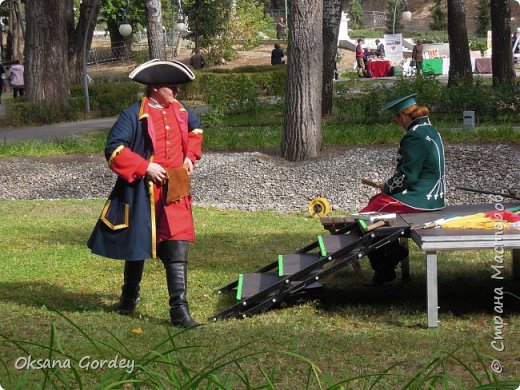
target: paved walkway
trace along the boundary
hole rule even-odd
[[[0,128],[0,141],[6,143],[10,143],[22,141],[30,139],[35,139],[47,142],[57,138],[76,137],[81,133],[93,131],[98,131],[110,128],[118,117],[111,117],[109,118],[104,118],[73,122],[68,122],[41,126],[14,128]]]
[[[12,143],[32,139],[39,140],[46,142],[61,138],[72,137],[77,137],[82,133],[96,131],[100,131],[111,128],[118,116],[113,117],[101,118],[81,121],[60,123],[48,125],[27,127],[11,128],[0,128],[0,142],[5,143]],[[203,106],[191,108],[198,114],[208,111],[208,107]]]

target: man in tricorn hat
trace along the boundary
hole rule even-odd
[[[445,173],[444,146],[440,135],[430,122],[428,108],[417,104],[415,99],[416,93],[408,96],[398,98],[387,103],[382,109],[392,112],[394,121],[405,130],[405,134],[401,140],[397,155],[397,165],[392,176],[379,186],[381,192],[370,199],[369,204],[360,212],[370,212],[407,213],[433,211],[444,208],[446,192]],[[395,268],[399,261],[408,256],[408,250],[400,245],[397,240],[374,251],[368,255],[371,265],[375,272],[369,285],[379,285],[392,280],[396,277]]]
[[[110,131],[106,142],[105,153],[110,169],[119,176],[88,242],[93,253],[106,257],[125,260],[122,294],[115,311],[121,314],[131,314],[135,309],[139,299],[140,285],[145,259],[160,257],[165,267],[169,298],[171,322],[174,326],[191,327],[199,325],[191,318],[187,301],[187,276],[188,244],[195,239],[190,195],[185,196],[167,205],[168,181],[167,169],[184,167],[188,175],[192,174],[194,163],[200,158],[203,135],[198,117],[177,100],[178,85],[192,81],[195,77],[187,66],[177,61],[151,60],[137,67],[129,76],[134,81],[147,85],[146,96],[122,112]]]

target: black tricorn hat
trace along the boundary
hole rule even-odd
[[[195,79],[193,72],[184,64],[178,61],[167,61],[156,59],[154,59],[142,64],[136,68],[130,73],[129,78],[139,83],[149,85],[171,85],[187,83]]]

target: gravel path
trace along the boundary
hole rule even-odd
[[[329,199],[335,208],[353,211],[362,207],[375,190],[360,184],[361,178],[368,178],[374,181],[382,181],[390,175],[395,165],[395,146],[370,146],[372,147],[328,148],[319,158],[298,163],[290,163],[278,156],[254,152],[224,153],[206,153],[198,164],[192,181],[194,202],[198,205],[215,206],[224,209],[254,210],[305,211],[310,198],[320,195]],[[0,159],[0,199],[20,199],[107,198],[116,177],[108,168],[102,156],[86,156],[82,155],[46,158],[14,158]],[[473,145],[446,145],[447,186],[449,190],[447,200],[449,204],[489,202],[488,196],[455,190],[454,186],[462,186],[499,191],[512,187],[518,188],[520,181],[520,146],[505,144],[477,144]]]

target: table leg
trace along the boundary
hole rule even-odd
[[[410,278],[409,257],[408,255],[405,259],[401,260],[401,276],[403,280],[408,281]],[[408,249],[409,247],[409,243],[408,238],[400,238],[399,240],[401,245],[406,248]]]
[[[437,252],[427,252],[426,256],[427,290],[427,302],[428,324],[428,328],[433,328],[438,327],[438,295],[437,272]]]
[[[513,279],[518,280],[520,280],[520,249],[512,249],[512,256],[513,264],[512,269]]]

